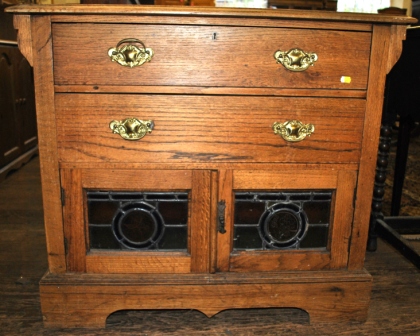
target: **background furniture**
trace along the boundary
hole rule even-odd
[[[321,10],[325,10],[336,11],[337,7],[337,0],[268,0],[268,7],[274,6],[279,9],[300,9]]]
[[[381,133],[381,141],[379,147],[379,152],[372,209],[370,234],[368,244],[368,250],[375,251],[376,245],[377,233],[393,245],[420,269],[420,255],[401,234],[420,234],[420,217],[400,217],[399,215],[411,130],[415,121],[420,122],[420,64],[414,60],[420,56],[420,29],[415,27],[407,30],[407,39],[403,43],[403,51],[400,59],[387,77],[386,91]],[[398,140],[390,216],[384,217],[382,211],[382,201],[387,170],[389,152],[391,144],[392,127],[399,116]]]
[[[18,168],[37,153],[37,136],[35,106],[34,86],[32,69],[27,61],[19,51],[16,39],[16,33],[13,27],[12,20],[12,15],[4,12],[5,6],[1,5],[0,10],[0,112],[0,182],[4,179],[10,171]]]
[[[406,24],[414,21],[409,18],[307,11],[298,11],[130,6],[82,6],[20,6],[13,9],[21,49],[33,66],[37,83],[38,124],[49,269],[40,284],[41,305],[46,326],[103,326],[109,313],[123,309],[197,309],[210,316],[228,308],[297,307],[309,312],[311,321],[366,320],[372,279],[363,267],[368,228],[385,75],[398,60]]]
[[[167,5],[174,6],[186,6],[184,5],[191,6],[215,6],[215,1],[213,0],[155,0],[154,3],[156,5],[162,5],[169,6]]]

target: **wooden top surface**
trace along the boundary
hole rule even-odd
[[[322,11],[298,10],[258,9],[230,8],[202,7],[170,6],[117,5],[20,5],[7,8],[7,11],[17,14],[31,14],[35,15],[44,14],[50,14],[54,15],[61,14],[95,14],[122,15],[183,16],[212,17],[262,18],[281,19],[292,19],[313,20],[381,23],[403,24],[407,25],[417,22],[415,18],[404,16],[400,16],[377,14],[349,13]]]

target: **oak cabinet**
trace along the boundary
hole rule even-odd
[[[197,309],[209,316],[230,308],[295,307],[309,311],[311,321],[366,320],[372,277],[362,268],[366,244],[385,75],[398,58],[408,18],[368,15],[262,10],[106,6],[108,7],[73,6],[20,6],[13,9],[22,51],[34,66],[39,110],[41,165],[49,262],[49,270],[40,283],[42,311],[47,326],[103,326],[109,313],[122,309]]]

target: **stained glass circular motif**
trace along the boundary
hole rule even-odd
[[[291,203],[277,203],[266,210],[260,218],[260,233],[261,237],[269,247],[276,248],[287,248],[296,246],[299,242],[306,235],[307,223],[306,215],[303,213],[298,205]]]
[[[301,225],[298,217],[294,214],[289,212],[290,211],[279,210],[267,218],[266,222],[266,229],[271,238],[277,242],[283,243],[295,238],[299,231]]]
[[[122,206],[117,212],[114,218],[112,227],[114,234],[118,241],[126,247],[138,249],[144,249],[149,247],[159,240],[163,233],[164,229],[163,220],[158,211],[150,204],[143,202],[139,202],[137,203],[132,203]]]

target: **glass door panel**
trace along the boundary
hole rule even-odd
[[[232,216],[226,216],[225,225],[225,233],[218,232],[218,249],[217,270],[224,271],[250,272],[257,271],[304,270],[336,269],[346,267],[347,263],[348,240],[352,221],[353,197],[355,185],[355,171],[318,170],[308,171],[239,171],[227,170],[221,172],[219,187],[219,200],[225,200],[226,213],[232,212]]]
[[[210,271],[208,238],[204,238],[210,230],[211,223],[209,210],[211,206],[210,188],[211,172],[204,170],[116,170],[94,169],[62,169],[62,186],[65,194],[64,201],[65,235],[67,242],[67,266],[70,271],[100,273],[201,273]]]

